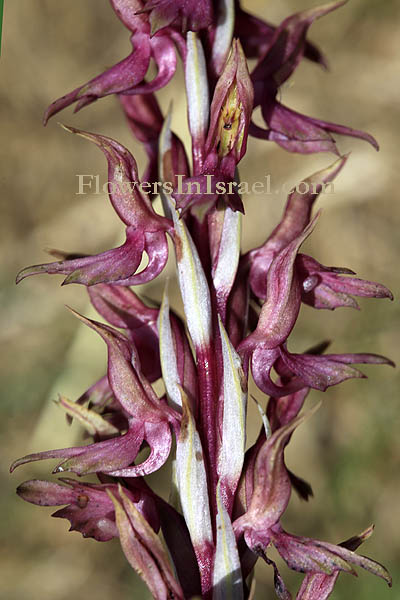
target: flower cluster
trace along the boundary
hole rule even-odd
[[[110,0],[115,13],[129,31],[133,49],[126,59],[49,105],[44,121],[76,102],[76,111],[107,95],[117,95],[131,131],[147,152],[148,164],[142,180],[192,183],[193,193],[179,193],[176,186],[160,192],[164,215],[155,212],[152,195],[129,183],[139,180],[137,165],[129,150],[111,138],[69,127],[64,128],[98,146],[107,160],[110,202],[127,230],[125,244],[94,256],[57,252],[57,261],[23,269],[16,280],[40,273],[65,274],[64,282],[85,284],[91,301],[107,325],[73,313],[104,340],[108,354],[108,372],[74,402],[61,396],[58,401],[70,420],[79,421],[93,441],[88,445],[40,452],[19,458],[10,469],[37,460],[58,459],[53,473],[97,474],[98,484],[62,477],[56,482],[32,480],[19,485],[18,494],[30,503],[48,506],[64,506],[53,515],[70,520],[71,529],[102,542],[117,537],[130,564],[141,575],[156,600],[193,598],[248,599],[254,565],[260,556],[273,570],[277,598],[292,598],[277,567],[268,554],[271,543],[291,569],[305,573],[297,600],[323,600],[329,596],[341,571],[354,574],[356,565],[392,583],[384,566],[354,551],[372,533],[372,527],[339,545],[286,533],[280,523],[293,489],[306,499],[312,494],[311,486],[286,468],[284,453],[294,431],[319,405],[307,413],[300,413],[310,388],[323,391],[348,379],[365,377],[353,364],[392,364],[390,360],[375,354],[326,354],[326,343],[297,355],[290,351],[290,337],[303,302],[316,309],[359,308],[354,297],[392,298],[390,290],[378,283],[358,279],[348,268],[328,267],[300,251],[320,217],[312,209],[321,189],[338,175],[349,157],[339,154],[332,133],[358,137],[378,147],[371,135],[297,113],[280,103],[278,92],[304,58],[325,66],[325,56],[305,38],[312,22],[344,5],[343,0],[292,15],[275,27],[244,11],[238,1],[226,0]],[[237,166],[246,151],[249,135],[275,142],[290,153],[334,152],[336,162],[306,179],[308,193],[290,192],[281,220],[261,246],[241,255],[240,244],[243,203],[238,193],[222,195],[207,186],[212,174],[217,181],[239,181]],[[173,78],[179,56],[183,62],[192,148],[191,161],[181,140],[170,130],[171,114],[163,116],[154,93]],[[184,308],[184,320],[170,309],[167,289],[159,306],[148,306],[130,287],[153,280],[164,270],[169,254],[168,237],[175,252],[178,281]],[[259,439],[246,451],[247,380],[251,372],[258,389],[270,398],[266,409],[259,404],[261,418]],[[144,478],[162,467],[173,453],[173,477],[170,503],[154,493]],[[253,110],[260,105],[266,130],[252,122]],[[156,64],[157,74],[150,80],[145,79],[150,63]],[[152,384],[162,378],[165,392],[157,394]],[[146,459],[137,460],[143,448],[150,449]],[[250,74],[247,59],[257,59]]]

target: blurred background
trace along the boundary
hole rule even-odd
[[[114,15],[107,0],[40,0],[5,1],[0,77],[1,185],[2,206],[1,233],[1,417],[2,455],[1,466],[1,600],[129,599],[151,597],[122,556],[118,541],[102,544],[68,532],[67,521],[48,518],[53,509],[41,509],[18,499],[14,490],[21,481],[37,477],[50,478],[51,463],[26,465],[10,476],[7,469],[12,460],[29,452],[81,443],[80,427],[68,427],[54,400],[59,392],[75,400],[105,370],[106,354],[102,341],[70,315],[65,304],[93,317],[83,286],[60,287],[60,277],[33,277],[16,288],[13,277],[22,266],[48,261],[46,247],[92,253],[113,247],[123,239],[123,229],[104,195],[77,196],[77,174],[97,174],[106,182],[105,161],[97,149],[61,130],[53,119],[46,129],[40,124],[43,111],[51,101],[90,79],[128,54],[130,46],[127,32]],[[376,137],[382,149],[377,154],[366,142],[338,137],[339,151],[352,153],[347,165],[335,182],[335,192],[318,199],[324,213],[305,250],[324,264],[351,267],[359,276],[384,283],[398,296],[400,170],[398,160],[400,37],[398,33],[400,6],[396,1],[354,0],[344,7],[314,24],[309,37],[326,53],[331,67],[328,73],[304,60],[282,92],[283,103],[301,112],[368,131]],[[287,466],[312,483],[315,496],[308,504],[293,496],[283,522],[288,531],[337,543],[376,523],[375,534],[361,551],[387,565],[398,584],[400,568],[399,528],[400,516],[398,374],[386,366],[363,369],[370,379],[347,382],[325,393],[321,410],[296,433],[287,453]],[[291,341],[293,351],[300,351],[324,339],[332,339],[332,352],[377,352],[399,361],[399,305],[385,300],[360,300],[361,310],[316,311],[304,306]],[[293,184],[334,161],[329,155],[293,156],[275,145],[250,138],[249,151],[240,168],[242,180],[259,181],[269,172],[274,188]],[[71,108],[57,117],[65,123],[114,137],[130,148],[143,169],[145,156],[131,136],[115,98],[107,97],[73,117]],[[245,198],[244,251],[263,242],[278,220],[285,202],[284,193]],[[383,582],[364,572],[357,579],[342,574],[332,597],[338,600],[354,598],[374,600],[398,597],[399,591],[389,591]],[[314,6],[313,0],[282,0],[276,3],[248,0],[243,7],[277,24],[292,12]],[[159,95],[164,112],[172,99],[174,104],[174,128],[187,142],[186,111],[181,72]],[[258,566],[256,598],[273,598],[271,568]],[[140,291],[157,300],[168,275],[178,304],[173,262],[158,280]],[[282,573],[293,591],[298,588],[301,577],[282,567]],[[254,440],[260,424],[251,406],[249,444]],[[155,478],[158,489],[167,489],[169,468]],[[314,393],[307,402],[313,403],[321,394]]]

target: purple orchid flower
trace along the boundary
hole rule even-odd
[[[145,0],[145,6],[142,12],[149,12],[152,34],[170,25],[175,25],[184,32],[189,31],[197,31],[207,28],[212,24],[213,14],[212,2],[209,0],[175,0]]]
[[[340,572],[337,569],[332,575],[317,573],[309,573],[305,576],[302,584],[296,597],[297,600],[325,600],[330,596]],[[346,548],[351,551],[355,551],[362,543],[372,535],[373,531],[373,526],[371,526],[360,534],[349,539],[339,544],[338,546]]]
[[[235,0],[235,10],[236,14],[235,27],[235,36],[240,39],[243,49],[247,58],[258,58],[263,57],[270,45],[277,28],[273,25],[247,12],[241,8],[239,0]],[[327,62],[320,50],[308,41],[305,41],[304,56],[310,60],[318,64],[327,69]]]
[[[91,537],[99,541],[107,541],[118,536],[113,505],[107,493],[109,491],[116,495],[118,494],[118,485],[109,483],[96,484],[81,482],[67,478],[58,478],[64,485],[45,481],[35,480],[25,482],[18,487],[17,492],[20,497],[29,502],[43,506],[69,505],[65,508],[59,510],[52,515],[57,518],[65,518],[69,520],[71,525],[70,531],[79,531],[85,537]],[[135,491],[125,490],[127,494],[155,531],[159,530],[160,524],[153,497],[146,493],[145,487],[138,485],[141,481],[137,480]]]
[[[354,275],[355,273],[349,269],[334,267],[327,267],[322,265],[312,258],[303,254],[299,254],[296,260],[296,266],[303,282],[302,301],[316,308],[321,308],[334,309],[343,306],[348,306],[354,308],[359,308],[357,302],[352,298],[352,294],[360,297],[379,298],[388,298],[393,300],[393,296],[389,289],[381,284],[352,277],[342,277],[342,275]]]
[[[164,402],[158,398],[149,383],[141,372],[135,347],[123,336],[111,328],[76,314],[82,321],[97,332],[106,342],[108,349],[108,381],[114,395],[128,419],[128,431],[122,435],[81,447],[76,447],[36,453],[25,456],[14,463],[11,469],[30,462],[54,458],[63,458],[53,472],[62,472],[70,470],[80,475],[95,472],[107,473],[116,476],[135,476],[151,473],[165,463],[170,453],[172,439],[170,424],[175,425],[180,416]],[[132,465],[145,439],[151,450],[149,457],[139,465]],[[76,413],[85,412],[86,419],[90,422],[100,417],[96,412],[92,416],[89,411],[77,403]]]
[[[307,30],[315,20],[342,6],[348,0],[341,0],[337,2],[333,2],[298,13],[285,19],[275,31],[268,46],[251,75],[254,86],[255,96],[254,105],[259,107],[268,129],[263,129],[253,123],[250,128],[250,134],[263,139],[274,141],[284,149],[291,152],[308,153],[327,151],[338,154],[332,133],[360,138],[368,142],[378,150],[378,145],[375,139],[369,134],[344,126],[306,116],[288,108],[279,102],[276,98],[279,88],[290,76],[296,68],[306,52],[310,53],[310,48],[307,44],[306,37]]]
[[[174,39],[179,46],[180,52],[185,48],[177,33],[171,33],[164,30],[152,37],[149,22],[143,14],[143,6],[141,0],[111,0],[114,10],[121,20],[131,32],[132,52],[124,59],[98,76],[53,102],[46,111],[44,117],[44,125],[54,115],[77,101],[75,112],[92,103],[99,98],[112,94],[145,94],[153,92],[165,86],[174,75],[176,67],[176,53]],[[156,64],[158,72],[152,81],[145,83],[144,79],[149,67],[152,58]]]
[[[244,355],[246,363],[251,355],[251,369],[256,383],[263,392],[272,396],[286,395],[304,387],[310,387],[324,391],[330,386],[354,377],[365,377],[362,373],[349,365],[355,363],[386,364],[394,366],[390,360],[378,355],[370,354],[353,354],[316,356],[312,354],[291,354],[287,349],[287,340],[299,313],[301,302],[301,285],[296,268],[296,256],[301,245],[310,234],[315,224],[315,218],[303,232],[279,252],[272,262],[267,275],[267,287],[266,298],[261,310],[256,329],[239,346],[239,351]],[[282,366],[292,374],[296,376],[287,384],[279,386],[272,381],[271,374],[273,366],[279,374]]]
[[[29,267],[20,272],[17,277],[17,283],[26,277],[40,273],[61,274],[68,275],[62,284],[77,283],[89,286],[101,283],[112,283],[120,285],[137,285],[154,279],[163,269],[168,259],[168,247],[165,233],[171,230],[171,223],[165,218],[155,213],[148,198],[140,192],[136,161],[125,147],[110,138],[74,129],[69,127],[68,130],[96,144],[103,152],[108,162],[109,194],[112,205],[120,218],[126,225],[126,242],[121,246],[94,256],[86,256],[68,259],[57,262]],[[141,262],[144,250],[149,258],[147,266],[137,274],[136,272]]]
[[[212,206],[222,192],[231,209],[243,212],[243,204],[233,185],[236,167],[246,151],[247,138],[253,104],[253,90],[246,62],[240,42],[235,40],[224,69],[216,85],[210,111],[210,121],[206,138],[199,139],[201,134],[192,127],[194,143],[198,148],[200,172],[182,181],[183,192],[175,191],[174,196],[178,209],[185,211],[193,205],[208,203]],[[229,183],[232,188],[228,195],[224,195],[223,190]],[[202,132],[204,136],[204,127]]]
[[[291,491],[291,482],[284,461],[284,450],[292,433],[304,420],[306,416],[300,416],[281,427],[265,442],[258,451],[254,467],[254,485],[250,501],[246,512],[234,522],[233,527],[237,537],[243,535],[249,548],[256,554],[265,557],[265,548],[271,543],[275,546],[279,553],[291,569],[305,573],[333,576],[341,571],[355,574],[353,565],[361,567],[382,578],[391,586],[391,577],[383,566],[344,547],[288,534],[282,528],[279,521],[288,504]],[[277,597],[282,598],[290,598],[278,571],[275,580]],[[268,563],[273,564],[269,558]]]
[[[147,154],[148,163],[140,183],[135,159],[125,147],[111,138],[70,128],[66,129],[96,144],[107,158],[110,202],[127,230],[123,246],[92,256],[52,251],[58,261],[23,269],[16,280],[43,272],[66,275],[64,282],[85,284],[92,305],[108,325],[74,314],[103,339],[107,347],[107,372],[74,402],[60,394],[57,405],[83,428],[89,444],[29,454],[14,462],[11,469],[36,461],[58,459],[54,473],[69,471],[78,475],[96,475],[98,484],[63,477],[57,482],[33,480],[21,484],[16,492],[27,502],[44,506],[63,506],[53,516],[69,519],[72,529],[102,542],[118,537],[128,562],[144,581],[155,599],[247,600],[253,596],[247,584],[259,557],[272,567],[276,596],[282,600],[292,598],[276,563],[267,555],[272,544],[290,568],[305,574],[297,600],[322,600],[328,598],[341,571],[353,574],[358,566],[391,583],[390,575],[381,564],[354,552],[372,532],[372,528],[338,545],[287,533],[280,525],[293,488],[305,501],[314,495],[310,484],[287,468],[284,453],[296,429],[309,415],[301,413],[309,389],[323,391],[350,378],[365,377],[353,364],[394,364],[379,354],[326,354],[326,341],[301,354],[289,352],[291,335],[303,302],[317,308],[359,307],[353,297],[393,298],[386,286],[356,278],[350,269],[325,266],[299,251],[320,217],[311,215],[315,201],[346,165],[347,155],[302,181],[307,192],[295,188],[289,195],[282,218],[263,244],[241,256],[242,201],[235,186],[240,182],[237,167],[246,152],[250,132],[298,153],[337,151],[331,134],[336,132],[364,139],[377,146],[371,135],[295,113],[276,100],[280,88],[304,57],[326,67],[326,59],[306,38],[309,27],[318,18],[343,5],[343,0],[293,15],[276,28],[243,10],[238,1],[111,0],[112,8],[130,32],[133,50],[125,60],[50,105],[44,120],[77,101],[76,110],[112,93],[118,97],[130,129]],[[183,62],[192,162],[181,139],[171,131],[172,108],[164,119],[154,92],[165,86],[175,73],[178,54]],[[163,271],[169,256],[167,234],[175,257],[182,308],[180,314],[171,309],[168,284],[159,302],[144,300],[129,287],[152,281]],[[267,406],[256,399],[262,422],[257,441],[247,449],[246,431],[249,368],[260,392],[270,396]],[[171,494],[168,502],[153,492],[143,477],[161,468],[172,458]],[[268,128],[264,131],[251,123],[254,108],[260,106]],[[144,80],[152,59],[158,72],[151,81]],[[250,78],[246,57],[258,60]],[[163,214],[152,203],[159,192]],[[148,264],[139,270],[145,254]]]
[[[146,94],[144,95],[120,95],[121,104],[131,130],[136,139],[143,144],[148,157],[148,164],[141,180],[152,184],[151,190],[158,179],[158,143],[159,137],[163,123],[163,117],[156,98],[154,94]]]
[[[345,165],[348,157],[341,157],[335,163],[303,180],[305,193],[299,192],[301,183],[289,194],[283,216],[279,224],[275,228],[263,245],[251,251],[241,259],[244,267],[249,269],[249,281],[252,292],[259,300],[265,300],[267,293],[267,276],[274,258],[281,251],[300,234],[310,221],[313,206],[319,195],[323,191],[325,186],[329,185]],[[301,285],[301,298],[303,302],[317,308],[333,309],[344,306],[358,308],[357,302],[353,299],[352,295],[363,297],[386,298],[393,299],[391,292],[382,284],[351,277],[341,277],[341,275],[354,275],[355,273],[348,268],[325,267],[312,258],[303,254],[298,254],[295,260],[294,268]]]

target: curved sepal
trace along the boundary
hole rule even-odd
[[[250,251],[245,258],[250,264],[249,280],[252,291],[259,299],[265,299],[267,290],[267,274],[273,260],[281,250],[299,236],[311,220],[311,214],[313,206],[319,195],[324,190],[326,185],[333,181],[344,166],[348,157],[344,155],[327,167],[306,178],[292,190],[288,196],[283,215],[279,223],[268,237],[264,244]],[[307,189],[306,193],[299,193],[302,189]]]
[[[138,31],[132,37],[133,51],[124,59],[106,71],[53,102],[47,109],[44,116],[43,121],[45,125],[51,117],[72,104],[78,102],[75,112],[85,106],[100,98],[111,94],[120,93],[137,85],[143,81],[149,66],[151,54],[151,47],[148,34]]]
[[[390,587],[393,582],[388,572],[382,565],[343,546],[303,537],[288,534],[279,526],[275,526],[272,535],[272,541],[279,553],[291,569],[302,572],[313,574],[318,573],[328,577],[332,576],[342,571],[355,575],[354,566],[361,567],[386,581]]]
[[[296,597],[296,600],[326,600],[331,594],[340,572],[341,571],[337,571],[330,575],[319,573],[307,573],[304,578],[302,584]],[[357,536],[354,536],[338,545],[354,552],[360,545],[372,535],[373,531],[373,526],[371,526]],[[376,562],[376,570],[375,574],[379,576],[384,575],[387,582],[391,586],[390,576],[383,567]]]
[[[310,412],[298,417],[286,425],[277,430],[269,439],[264,442],[258,452],[254,467],[254,487],[250,502],[246,513],[234,522],[234,528],[237,536],[243,533],[248,547],[255,551],[260,548],[264,548],[268,545],[271,538],[271,528],[278,523],[288,504],[291,492],[291,482],[284,461],[284,450],[287,443],[294,430],[316,411],[321,404],[317,404]]]
[[[135,459],[140,449],[144,436],[144,426],[139,422],[131,421],[130,427],[127,433],[122,436],[80,447],[75,447],[53,450],[30,454],[23,457],[14,462],[9,469],[11,473],[18,467],[24,464],[37,461],[58,458],[62,458],[62,461],[54,468],[53,473],[58,473],[68,471],[81,475],[100,472],[103,473],[109,473],[123,467],[130,465]]]

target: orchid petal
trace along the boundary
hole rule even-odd
[[[296,600],[326,600],[331,594],[340,572],[339,570],[331,575],[327,575],[319,573],[307,573],[304,578],[302,584],[296,597]],[[373,525],[359,535],[349,539],[339,545],[353,551],[357,549],[360,544],[371,536],[373,532]]]
[[[17,494],[26,501],[41,506],[69,505],[51,515],[57,518],[67,518],[71,524],[70,531],[79,531],[85,538],[90,537],[100,541],[107,541],[119,535],[115,524],[113,506],[106,493],[106,489],[117,489],[116,485],[97,485],[75,481],[71,479],[62,480],[71,487],[52,482],[36,480],[26,481],[17,488]]]
[[[341,306],[350,306],[358,309],[357,302],[349,295],[352,294],[360,297],[381,298],[388,298],[393,300],[393,296],[389,289],[381,284],[352,277],[341,277],[341,274],[355,274],[349,270],[332,267],[327,267],[322,265],[312,258],[300,253],[296,260],[296,265],[303,280],[302,300],[308,304],[317,308],[334,309]],[[310,278],[316,279],[315,285],[309,285]]]
[[[298,378],[292,378],[283,385],[279,385],[272,380],[271,371],[275,367],[280,355],[279,348],[265,349],[260,345],[253,352],[251,358],[251,369],[254,380],[258,388],[266,394],[275,398],[285,397],[294,394],[306,386],[306,383]]]
[[[138,465],[132,466],[128,466],[114,470],[109,474],[115,477],[137,477],[147,475],[156,471],[164,465],[169,457],[172,445],[172,436],[169,424],[164,422],[159,423],[145,423],[144,430],[144,437],[151,450],[148,458]]]
[[[266,350],[272,350],[286,340],[294,325],[300,308],[300,289],[294,266],[296,255],[301,245],[311,233],[319,215],[317,214],[313,221],[303,230],[302,234],[298,236],[279,253],[273,261],[267,275],[267,295],[260,314],[256,330],[239,345],[239,352],[247,352],[259,346]]]
[[[18,495],[25,501],[41,506],[47,506],[68,505],[51,516],[58,518],[67,518],[71,524],[70,531],[79,531],[85,537],[91,537],[99,541],[107,541],[119,535],[115,522],[113,506],[107,494],[107,490],[112,491],[117,495],[118,489],[117,485],[109,483],[105,484],[96,484],[78,481],[68,478],[62,478],[58,480],[67,485],[46,481],[34,480],[25,482],[17,488]],[[152,527],[159,528],[154,501],[143,489],[126,490],[126,492],[141,513],[152,522]]]
[[[161,377],[161,370],[158,352],[158,336],[157,325],[158,309],[148,307],[142,301],[131,289],[120,286],[100,284],[87,289],[92,303],[101,316],[107,320],[112,326],[125,329],[135,346],[140,359],[140,363],[143,374],[152,382]]]
[[[304,572],[315,572],[324,574],[329,576],[338,571],[343,571],[355,574],[353,565],[361,567],[383,579],[391,586],[392,581],[390,576],[386,569],[378,563],[368,558],[358,554],[344,547],[304,537],[290,535],[285,532],[279,527],[274,529],[272,540],[278,551],[289,567],[297,571]]]
[[[311,211],[314,203],[327,184],[331,182],[341,170],[347,161],[348,156],[343,156],[328,167],[315,173],[303,180],[307,193],[300,193],[300,184],[289,194],[282,219],[269,236],[266,242],[261,246],[249,252],[248,257],[250,264],[250,281],[251,289],[257,297],[262,299],[266,298],[267,274],[273,259],[287,245],[300,235],[311,219]]]
[[[121,246],[94,256],[77,257],[43,265],[36,265],[23,270],[17,275],[17,283],[28,276],[45,272],[52,274],[67,274],[64,284],[79,283],[89,286],[109,282],[120,285],[135,285],[147,282],[154,278],[163,270],[168,258],[168,246],[165,233],[172,225],[168,220],[155,213],[148,198],[142,195],[136,187],[137,179],[137,165],[129,151],[116,141],[106,137],[71,128],[65,129],[93,142],[101,149],[107,158],[109,169],[109,189],[111,201],[118,215],[128,226],[126,230],[126,242]],[[140,272],[136,273],[142,259],[143,252],[147,253],[149,260],[147,266]]]
[[[116,282],[119,285],[127,286],[144,284],[156,278],[163,270],[167,264],[168,256],[168,243],[164,232],[160,231],[161,232],[146,232],[145,235],[144,251],[147,255],[149,260],[146,266],[140,271],[123,280]]]
[[[284,349],[280,349],[280,354],[285,366],[303,381],[305,386],[324,391],[329,387],[342,382],[350,378],[366,378],[359,370],[347,365],[355,363],[390,364],[392,362],[384,357],[376,355],[327,355],[319,356],[303,354],[291,354]]]
[[[249,506],[246,513],[234,522],[234,528],[237,535],[244,532],[246,542],[250,549],[255,549],[268,545],[270,537],[270,528],[278,522],[289,502],[291,490],[290,480],[284,462],[284,450],[289,438],[296,428],[315,412],[321,404],[317,404],[310,412],[298,417],[278,430],[267,440],[263,444],[258,452],[254,468],[254,487]]]
[[[16,281],[18,283],[27,277],[43,273],[68,275],[62,284],[76,283],[87,285],[95,285],[99,283],[124,281],[134,274],[140,263],[144,245],[143,233],[132,228],[126,228],[126,242],[117,248],[96,255],[45,264],[36,265],[23,269],[18,273]]]
[[[368,142],[377,150],[379,149],[377,142],[370,134],[348,127],[310,117],[297,112],[283,105],[274,99],[266,99],[262,107],[262,114],[268,126],[266,131],[252,123],[249,130],[250,134],[256,137],[273,141],[289,152],[296,152],[306,154],[318,152],[331,152],[339,155],[331,132],[358,138]]]
[[[148,34],[137,32],[132,38],[132,42],[134,49],[130,55],[103,73],[54,102],[47,109],[44,116],[44,124],[46,124],[50,118],[65,108],[77,101],[81,103],[80,108],[85,105],[94,101],[101,97],[111,94],[118,93],[138,85],[143,79],[147,72],[150,60],[150,53],[151,49]]]
[[[127,412],[134,417],[142,421],[152,423],[158,423],[173,417],[175,413],[161,402],[145,379],[132,364],[132,347],[126,338],[111,328],[95,321],[87,319],[78,313],[72,311],[80,320],[99,334],[108,346],[108,376],[110,384],[116,398]]]
[[[108,171],[109,193],[111,202],[118,215],[126,225],[141,228],[150,233],[162,230],[167,230],[170,226],[169,222],[155,213],[147,197],[138,190],[138,173],[137,164],[130,152],[122,145],[111,138],[104,136],[64,126],[66,130],[92,142],[104,153],[108,163]]]
[[[52,472],[57,473],[67,471],[72,471],[79,475],[98,472],[108,473],[118,468],[124,467],[132,463],[139,451],[142,443],[144,434],[143,425],[139,422],[132,422],[128,431],[125,435],[92,444],[87,446],[66,448],[30,454],[15,461],[10,468],[10,472],[13,472],[15,468],[27,463],[55,458],[63,458],[62,462]]]
[[[288,79],[298,65],[304,54],[306,47],[306,37],[307,31],[314,21],[345,4],[348,0],[342,0],[338,2],[333,2],[301,12],[292,15],[283,21],[275,31],[268,47],[254,71],[252,75],[254,81],[271,79],[277,88]]]
[[[271,41],[277,28],[254,15],[250,14],[243,10],[237,1],[236,12],[235,37],[239,37],[246,55],[249,58],[259,58],[264,55],[271,44]],[[306,41],[304,51],[304,56],[310,60],[319,64],[323,67],[327,69],[327,63],[326,59],[318,48],[310,42]]]
[[[152,93],[166,86],[175,74],[177,60],[175,48],[174,44],[170,38],[166,36],[157,36],[152,38],[150,42],[151,54],[157,66],[157,75],[149,82],[145,82],[134,86],[130,86],[120,91],[121,94],[132,95]]]
[[[109,282],[120,285],[137,285],[154,279],[163,269],[168,259],[168,247],[165,233],[171,226],[170,222],[154,212],[150,203],[136,188],[137,174],[136,162],[126,149],[113,139],[71,128],[67,129],[95,143],[105,154],[109,164],[110,198],[117,213],[128,226],[126,230],[126,242],[121,246],[94,256],[84,256],[42,265],[36,265],[22,270],[17,277],[17,283],[26,277],[44,272],[52,274],[67,274],[64,284],[79,283],[89,286]],[[142,259],[143,252],[147,253],[149,261],[146,267],[140,272],[136,273]]]

